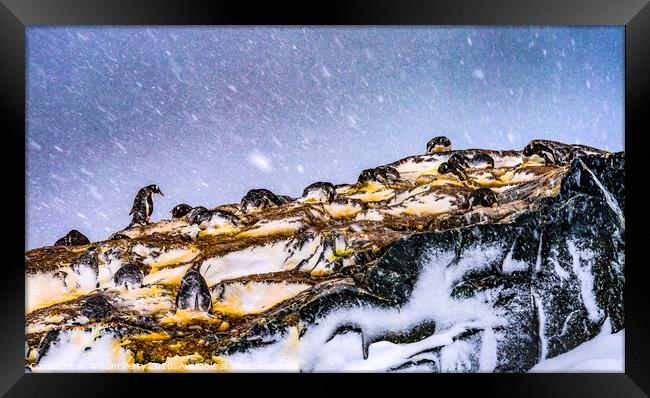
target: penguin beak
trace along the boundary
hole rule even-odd
[[[159,193],[161,196],[165,196],[164,195],[162,191],[159,191]]]

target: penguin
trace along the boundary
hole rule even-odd
[[[285,204],[293,202],[295,199],[289,196],[285,195],[277,195],[278,199],[280,200],[281,204]]]
[[[202,206],[197,206],[187,213],[187,220],[189,224],[199,224],[205,221],[207,221],[211,218],[211,214],[209,210]]]
[[[182,203],[183,204],[176,205],[171,211],[172,217],[175,218],[180,218],[188,214],[193,208],[192,206]]]
[[[524,148],[522,152],[524,156],[529,157],[536,155],[540,157],[544,160],[544,165],[555,165],[559,163],[559,159],[557,157],[557,153],[543,143],[533,140]]]
[[[603,154],[607,152],[596,148],[584,145],[576,144],[571,145],[549,140],[531,140],[524,150],[524,156],[532,156],[526,153],[530,153],[538,155],[544,159],[544,156],[540,153],[546,153],[554,165],[569,164],[577,157],[590,154]],[[545,157],[545,163],[548,164],[552,163],[548,161]]]
[[[438,174],[448,174],[450,173],[455,175],[459,180],[464,181],[466,180],[466,175],[464,169],[455,163],[451,163],[443,162],[438,167]]]
[[[451,141],[447,137],[443,136],[433,137],[427,144],[427,148],[426,149],[428,154],[432,154],[440,152],[446,152],[451,150]]]
[[[143,281],[144,276],[142,272],[139,268],[132,264],[129,263],[122,266],[115,274],[113,279],[116,286],[119,287],[124,287],[127,289],[132,289],[142,287]]]
[[[238,216],[224,210],[209,210],[202,206],[198,206],[190,211],[187,215],[188,224],[195,224],[201,226],[201,228],[207,228],[206,223],[209,223],[221,221],[225,221],[236,227],[241,227],[243,224]],[[216,218],[220,218],[222,220],[216,220]]]
[[[209,217],[205,222],[199,223],[201,228],[206,228],[211,225],[228,223],[235,227],[239,227],[243,226],[243,224],[239,217],[227,211],[223,210],[215,209],[217,210],[209,210]]]
[[[389,181],[390,182],[394,182],[400,179],[400,175],[396,168],[392,166],[384,165],[380,166],[378,166],[377,169],[384,170],[386,174],[386,176]]]
[[[469,201],[469,209],[480,206],[486,207],[490,207],[498,205],[497,197],[495,192],[488,188],[479,188],[473,192],[470,196]]]
[[[181,283],[179,290],[177,294],[175,304],[177,310],[184,309],[191,309],[198,310],[209,313],[212,307],[211,295],[205,280],[198,270],[190,268],[183,277]]]
[[[117,232],[112,234],[111,234],[108,239],[109,240],[113,241],[114,240],[130,239],[130,237],[124,234]]]
[[[312,198],[318,201],[329,203],[336,199],[336,191],[333,184],[329,182],[315,182],[306,187],[303,191],[302,196],[303,199]]]
[[[483,152],[477,152],[472,158],[470,162],[471,166],[475,168],[494,168],[494,159],[489,155]]]
[[[468,168],[470,165],[470,160],[467,156],[460,153],[455,153],[449,157],[447,161],[447,163],[453,166],[457,166],[463,169]]]
[[[157,193],[164,196],[160,189],[157,185],[154,184],[141,188],[136,195],[130,214],[134,215],[133,216],[132,222],[127,228],[138,225],[143,226],[150,223],[150,217],[153,212],[153,195]]]
[[[57,240],[54,246],[74,246],[87,245],[91,243],[88,238],[76,229],[74,229],[70,231],[65,236]]]
[[[362,171],[358,178],[358,183],[363,184],[369,182],[377,182],[383,184],[388,184],[395,181],[399,179],[399,173],[394,167],[390,166],[379,166],[379,167],[368,169]]]
[[[112,306],[104,296],[99,294],[88,297],[81,306],[81,311],[82,315],[92,320],[100,320],[105,318],[109,316],[112,310]]]
[[[86,276],[83,278],[91,277],[95,278],[96,282],[96,286],[94,287],[99,287],[99,280],[97,279],[99,274],[99,267],[98,252],[94,248],[83,253],[73,260],[70,266],[73,272],[80,276],[82,275]]]
[[[241,210],[246,213],[252,211],[281,205],[286,203],[286,199],[282,199],[280,198],[272,192],[266,189],[253,189],[248,191],[241,201]]]

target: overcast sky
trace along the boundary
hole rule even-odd
[[[624,31],[622,27],[520,28],[423,27],[285,28],[181,27],[29,27],[27,38],[27,248],[49,245],[75,227],[94,241],[104,239],[130,222],[128,214],[138,188],[155,182],[166,195],[156,198],[153,219],[168,218],[171,207],[181,202],[209,207],[239,201],[248,189],[265,187],[279,194],[298,195],[311,181],[354,182],[361,170],[422,152],[432,136],[447,135],[455,148],[521,149],[530,139],[543,138],[619,151],[624,149]]]

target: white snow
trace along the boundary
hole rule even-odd
[[[602,311],[597,304],[595,295],[593,291],[594,281],[594,277],[592,272],[592,268],[595,254],[589,250],[582,250],[578,249],[573,241],[567,239],[567,244],[569,252],[572,257],[572,267],[573,271],[579,279],[581,288],[581,297],[587,311],[589,319],[594,322],[601,318]]]
[[[76,330],[61,332],[57,343],[51,345],[49,350],[40,360],[38,365],[33,368],[33,372],[96,372],[127,371],[129,363],[133,362],[131,354],[117,344],[117,339],[109,333],[102,333],[101,329],[92,328],[88,331]],[[91,348],[86,350],[87,346]]]
[[[624,349],[625,331],[622,330],[614,334],[609,333],[604,327],[603,331],[593,339],[582,344],[570,351],[552,358],[546,359],[534,366],[529,372],[533,373],[556,372],[587,373],[588,372],[624,372]]]
[[[255,150],[249,154],[248,159],[249,163],[254,166],[258,169],[266,173],[273,171],[272,163],[270,158],[257,150]]]
[[[499,314],[485,304],[485,298],[480,294],[473,298],[461,301],[450,298],[451,289],[468,269],[475,269],[478,264],[484,264],[498,254],[497,251],[485,251],[478,248],[467,250],[462,261],[452,266],[448,266],[454,258],[454,253],[433,251],[429,253],[426,262],[427,266],[413,292],[411,300],[400,309],[382,309],[363,306],[338,310],[319,320],[317,325],[312,325],[299,340],[293,332],[282,337],[275,343],[265,347],[224,358],[233,370],[246,370],[252,364],[266,370],[317,371],[384,371],[408,361],[408,357],[432,348],[447,345],[442,365],[444,369],[459,371],[468,368],[468,344],[460,340],[454,342],[454,337],[471,328],[483,328],[479,360],[482,372],[491,372],[496,362],[496,344],[494,334],[489,330],[500,324]],[[416,325],[427,319],[435,321],[437,330],[434,334],[420,341],[409,344],[397,344],[387,341],[378,341],[368,346],[368,359],[363,359],[360,336],[353,332],[342,334],[330,339],[337,326],[344,324],[357,324],[367,337],[378,336],[387,331],[407,329]]]

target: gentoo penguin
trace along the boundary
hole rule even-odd
[[[208,312],[212,309],[211,295],[205,280],[198,270],[190,268],[183,277],[181,283],[176,299],[176,309],[192,309]]]
[[[427,154],[433,154],[439,152],[446,152],[451,150],[451,141],[447,137],[443,136],[438,136],[430,140],[427,144]]]
[[[81,306],[81,311],[82,315],[92,320],[100,320],[107,317],[111,313],[112,307],[111,305],[105,297],[99,294],[88,297]]]
[[[379,167],[368,169],[362,171],[358,178],[358,183],[363,184],[369,182],[377,182],[383,184],[388,184],[395,181],[399,179],[400,176],[398,171],[394,167],[390,166],[379,166]]]
[[[470,163],[473,168],[494,168],[494,159],[489,155],[483,152],[478,152],[471,159]]]
[[[113,279],[116,286],[119,287],[124,287],[127,289],[132,289],[142,287],[143,280],[144,276],[142,271],[138,267],[134,265],[129,263],[122,266],[115,274]]]
[[[211,214],[210,210],[202,206],[197,206],[187,213],[187,220],[189,224],[199,224],[210,219],[212,215]]]
[[[84,245],[91,244],[88,238],[77,230],[73,229],[68,234],[61,238],[57,240],[54,246],[73,246]]]
[[[333,184],[329,182],[315,182],[306,187],[303,191],[302,196],[303,199],[312,199],[316,201],[323,202],[332,202],[336,197],[336,191]]]
[[[467,156],[460,153],[455,153],[449,157],[447,161],[448,164],[455,166],[457,166],[463,169],[468,168],[470,165],[470,160]]]
[[[241,210],[245,212],[249,212],[254,210],[277,206],[287,203],[285,198],[280,198],[272,192],[266,189],[253,189],[248,191],[241,201]]]
[[[173,218],[180,218],[188,214],[193,208],[192,206],[183,203],[174,207],[171,211],[171,213]]]
[[[153,195],[157,193],[164,196],[160,189],[157,185],[154,184],[141,188],[138,192],[136,196],[130,213],[133,217],[132,221],[128,228],[137,225],[144,226],[150,222],[150,217],[153,212]]]
[[[466,175],[464,169],[456,163],[452,163],[442,162],[438,167],[438,173],[441,174],[449,174],[449,173],[453,174],[457,177],[462,181],[466,181]]]
[[[488,188],[479,188],[472,193],[469,199],[469,209],[480,206],[486,207],[490,207],[494,206],[498,204],[497,197],[495,192]]]
[[[108,240],[115,240],[130,239],[130,237],[126,235],[119,232],[114,232],[116,233],[111,234]]]
[[[294,198],[291,197],[286,195],[277,195],[281,202],[281,204],[286,204],[294,201]]]
[[[540,142],[531,141],[523,150],[523,156],[530,157],[536,155],[540,157],[544,160],[544,165],[554,165],[560,162],[557,158],[557,153],[550,148],[546,145]]]
[[[565,144],[560,142],[548,140],[532,140],[524,150],[524,156],[531,156],[526,154],[529,153],[536,154],[544,158],[544,156],[538,152],[548,153],[548,157],[552,157],[553,164],[567,164],[573,161],[576,157],[588,154],[602,154],[604,151],[589,146],[576,144],[574,145]],[[545,158],[546,165],[550,163]]]

